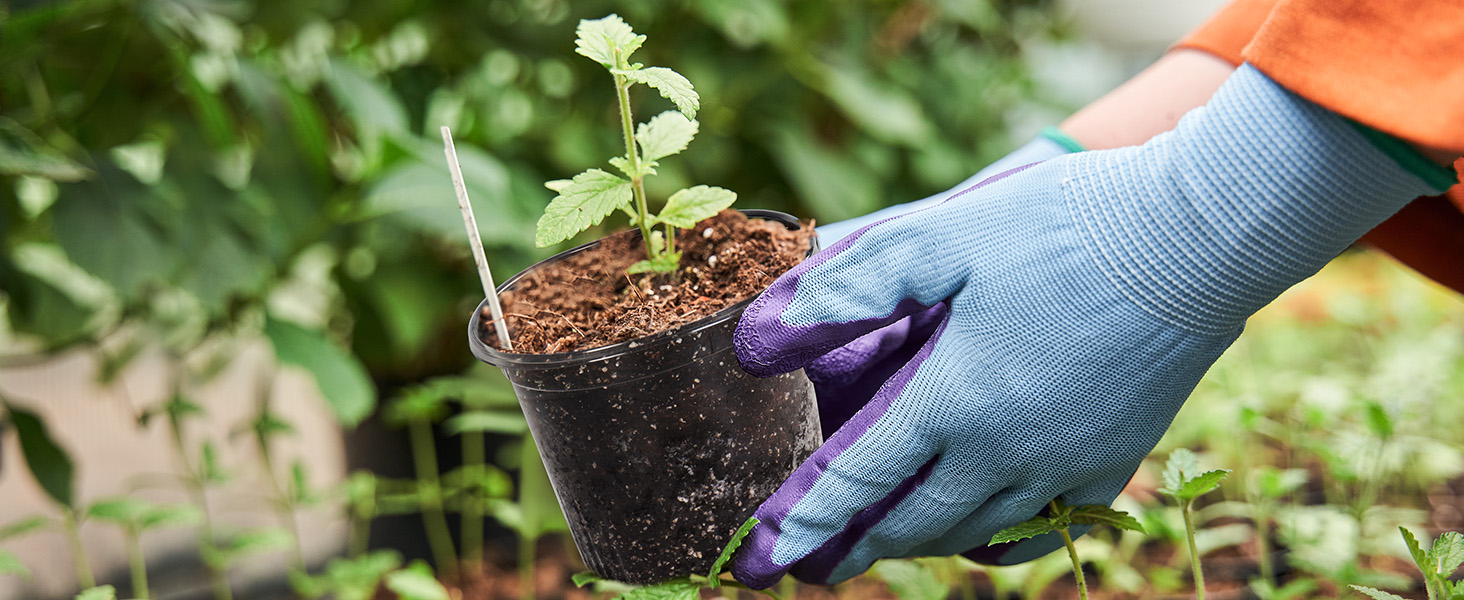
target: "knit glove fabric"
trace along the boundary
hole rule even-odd
[[[770,587],[786,572],[809,582],[834,583],[862,573],[878,558],[953,554],[981,547],[974,556],[1004,564],[1029,560],[1061,546],[1057,536],[1042,536],[990,553],[983,547],[995,532],[1034,516],[1054,497],[1072,505],[1110,503],[1158,440],[1199,378],[1240,333],[1247,317],[1293,284],[1314,273],[1355,239],[1415,197],[1439,192],[1451,178],[1395,140],[1366,130],[1280,87],[1254,68],[1244,64],[1206,105],[1142,147],[1064,155],[987,179],[938,205],[863,227],[784,275],[747,309],[735,334],[736,353],[745,370],[762,377],[797,369],[861,336],[909,315],[934,313],[934,332],[906,364],[754,513],[761,520],[734,560],[734,576],[752,587]]]
[[[944,307],[940,306],[902,319],[864,335],[839,348],[833,350],[806,366],[805,371],[815,388],[824,436],[828,437],[861,408],[885,382],[917,352],[944,317]],[[893,206],[859,217],[822,226],[816,230],[821,238],[833,242],[867,225],[937,204],[992,176],[1014,168],[1039,162],[1072,152],[1083,151],[1080,144],[1057,129],[1048,127],[1027,143],[981,170],[955,187],[920,200]]]

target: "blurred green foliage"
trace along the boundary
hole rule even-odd
[[[270,323],[291,322],[280,357],[364,395],[359,360],[376,380],[404,381],[461,369],[468,360],[462,327],[478,296],[436,129],[452,126],[484,239],[500,279],[555,250],[533,249],[533,223],[552,194],[540,184],[595,166],[619,147],[612,94],[597,66],[572,54],[575,23],[615,12],[658,42],[645,59],[686,73],[705,99],[693,163],[679,158],[662,164],[653,197],[698,180],[737,190],[743,207],[775,208],[828,223],[944,189],[1011,148],[1002,115],[1031,98],[1020,46],[1058,33],[1045,0],[797,2],[499,0],[467,3],[442,1],[21,0],[0,8],[0,276],[9,331],[0,324],[5,361],[110,340],[102,347],[116,364],[146,345],[160,343],[177,356],[208,351],[226,363],[233,346],[216,341],[255,337]],[[361,398],[337,391],[331,399],[351,422],[362,415]],[[323,343],[347,344],[353,350],[308,362],[298,355]],[[643,116],[670,107],[652,93],[632,99]]]

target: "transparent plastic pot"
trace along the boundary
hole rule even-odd
[[[632,583],[650,583],[693,573],[706,573],[731,535],[822,442],[813,386],[802,371],[758,379],[742,370],[733,351],[733,332],[751,298],[692,323],[634,340],[587,350],[539,355],[500,352],[479,339],[481,304],[469,323],[469,343],[476,358],[502,369],[514,388],[581,556],[589,568],[604,577]],[[500,296],[543,267],[597,246],[597,241],[558,254],[505,281],[498,289]],[[800,228],[796,218],[776,211],[743,210],[750,217],[779,221],[791,229]]]

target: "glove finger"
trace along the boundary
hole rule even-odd
[[[980,474],[973,474],[968,465],[957,463],[944,456],[939,458],[929,479],[891,510],[886,518],[876,523],[851,544],[841,544],[837,551],[827,552],[822,548],[800,561],[790,572],[797,578],[807,582],[828,585],[839,583],[864,573],[877,561],[883,558],[908,555],[910,547],[920,547],[944,536],[982,503],[988,495],[999,488],[993,481],[981,479]],[[960,481],[958,494],[951,494],[949,483]]]
[[[927,424],[926,404],[901,395],[908,388],[929,389],[932,380],[940,380],[934,369],[922,370],[940,340],[943,324],[909,363],[892,377],[882,390],[792,474],[754,514],[762,523],[754,528],[733,561],[733,576],[749,586],[761,589],[776,583],[794,564],[818,551],[820,558],[845,553],[929,477],[935,466],[936,450],[928,431],[920,429]]]
[[[927,311],[913,315],[862,337],[823,356],[806,367],[805,371],[816,390],[821,423],[825,438],[829,437],[871,399],[884,383],[912,359],[947,315],[946,303],[942,302]]]

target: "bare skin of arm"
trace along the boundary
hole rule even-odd
[[[1059,125],[1059,129],[1088,149],[1095,150],[1123,147],[1141,144],[1158,134],[1172,129],[1185,113],[1204,104],[1236,69],[1229,62],[1200,50],[1178,49],[1170,52],[1117,88],[1073,114]],[[1442,165],[1453,165],[1460,152],[1414,145],[1421,153]]]

